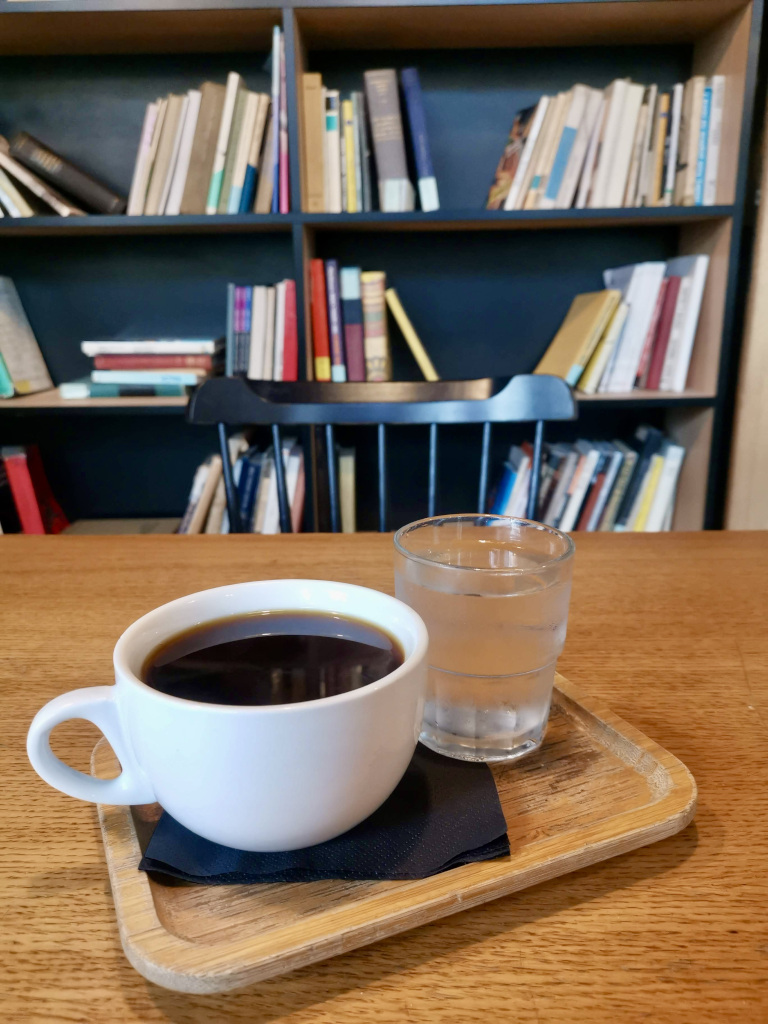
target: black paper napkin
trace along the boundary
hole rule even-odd
[[[367,880],[413,879],[430,876],[460,865],[492,859],[510,854],[506,825],[492,774],[487,765],[444,757],[420,745],[396,790],[374,814],[348,832],[324,843],[291,852],[252,853],[226,847],[197,836],[163,812],[138,867],[202,885],[310,881],[326,879]]]

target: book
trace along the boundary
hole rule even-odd
[[[177,531],[180,535],[188,532],[188,528],[202,493],[209,470],[209,462],[207,461],[198,466],[195,472],[187,501],[186,507]]]
[[[595,509],[605,486],[608,468],[611,462],[612,455],[607,444],[599,442],[594,446],[598,453],[598,458],[583,501],[575,528],[578,531],[592,532],[588,528],[594,517]]]
[[[657,84],[651,84],[646,91],[645,102],[648,108],[648,113],[641,150],[641,160],[635,197],[633,206],[640,207],[648,205],[647,200],[650,185],[651,167],[653,163],[653,137],[656,124],[656,118],[658,102],[658,88]]]
[[[414,190],[408,176],[403,129],[401,116],[396,75],[394,69],[368,70],[364,73],[365,93],[369,115],[378,183],[379,207],[383,212],[405,212],[414,210]]]
[[[385,290],[385,298],[390,311],[395,319],[418,366],[426,381],[436,381],[440,379],[433,364],[402,305],[395,289],[391,287]]]
[[[658,429],[651,427],[639,427],[631,443],[638,454],[637,461],[618,509],[613,529],[620,532],[626,529],[638,494],[642,488],[651,459],[658,451],[663,441],[663,435]]]
[[[143,213],[149,217],[162,213],[161,202],[167,179],[171,172],[171,163],[174,149],[176,145],[185,96],[171,93],[167,100],[167,106],[151,171]]]
[[[101,355],[215,355],[220,344],[217,340],[207,339],[138,339],[136,340],[93,340],[83,341],[80,347],[83,354],[90,357]]]
[[[34,210],[14,184],[4,170],[0,169],[0,202],[11,217],[27,217],[34,215]]]
[[[314,379],[320,381],[331,381],[331,361],[329,340],[327,302],[326,295],[325,266],[322,259],[311,259],[310,264],[312,329],[312,337],[314,360]]]
[[[45,472],[38,447],[34,444],[23,447],[7,447],[0,449],[0,456],[3,460],[23,534],[58,534],[69,525],[68,520],[53,494]]]
[[[184,532],[188,534],[198,534],[202,532],[222,474],[222,460],[220,454],[214,454],[208,461],[208,470],[198,499],[192,514]]]
[[[586,394],[593,394],[597,393],[601,380],[616,347],[620,342],[629,311],[629,307],[626,302],[621,300],[603,335],[589,360],[581,377],[578,382],[579,389]]]
[[[612,160],[609,167],[604,200],[606,207],[619,207],[623,205],[639,114],[645,91],[643,85],[627,82]]]
[[[94,359],[94,368],[102,370],[127,369],[167,369],[190,368],[200,369],[210,372],[214,369],[214,361],[211,355],[113,355],[98,355]]]
[[[351,145],[353,154],[355,187],[355,200],[357,212],[363,212],[362,154],[359,119],[361,115],[359,100],[362,94],[353,92],[350,98],[352,106],[352,136]]]
[[[248,153],[243,184],[238,212],[242,214],[253,212],[256,196],[262,147],[270,106],[270,98],[266,93],[257,94],[258,103],[253,132]]]
[[[504,463],[501,477],[496,487],[495,492],[490,501],[487,510],[490,514],[499,515],[503,515],[511,496],[516,476],[516,471],[512,464],[508,461]]]
[[[634,207],[637,193],[643,154],[642,150],[645,137],[645,131],[649,115],[648,94],[648,89],[645,89],[643,102],[641,105],[636,124],[634,140],[632,146],[632,155],[629,168],[623,202],[623,207]]]
[[[0,455],[0,534],[13,534],[21,532],[22,528],[14,500],[3,458]]]
[[[146,108],[134,168],[128,199],[126,213],[130,216],[142,215],[143,211],[150,169],[149,159],[152,140],[159,107],[159,100],[148,104]]]
[[[220,475],[218,481],[205,521],[204,527],[202,532],[208,535],[220,534],[226,508],[226,493],[223,476],[224,475]]]
[[[250,337],[249,360],[246,374],[249,379],[260,380],[262,376],[264,360],[264,351],[266,340],[266,316],[267,290],[265,286],[254,286],[252,290],[252,311]]]
[[[235,333],[237,328],[235,323],[236,303],[236,286],[232,283],[227,283],[226,316],[225,355],[225,365],[224,372],[227,377],[233,376],[235,372],[236,350],[236,340]]]
[[[58,388],[59,397],[63,400],[83,400],[91,398],[145,397],[186,397],[186,388],[182,385],[131,385],[108,383],[94,383],[88,378],[81,379],[60,384]]]
[[[180,214],[199,215],[206,213],[206,204],[215,157],[218,133],[224,106],[226,91],[225,86],[215,82],[205,82],[200,87],[200,106],[193,137],[191,154],[179,210]]]
[[[504,210],[513,210],[519,208],[527,193],[529,180],[533,172],[533,158],[538,145],[541,130],[550,103],[551,97],[543,95],[537,103],[533,117],[525,132],[525,139],[518,164],[504,204]]]
[[[670,94],[665,92],[657,95],[656,118],[652,141],[653,149],[648,169],[649,181],[646,197],[646,205],[651,206],[663,205],[664,173],[664,156],[669,123]]]
[[[10,156],[31,170],[35,175],[71,196],[88,208],[98,213],[119,214],[126,210],[126,198],[66,159],[26,132],[21,131],[14,134],[9,143]]]
[[[603,291],[582,294],[575,297],[564,320],[542,358],[533,372],[537,374],[552,374],[566,380],[572,387],[577,384],[590,358],[621,300],[621,291],[609,288]]]
[[[287,77],[284,34],[280,32],[279,38],[280,72],[280,93],[278,149],[279,199],[278,208],[280,213],[288,213],[290,208],[289,158],[288,137]]]
[[[361,90],[352,93],[355,120],[358,134],[358,147],[360,156],[362,211],[368,212],[373,209],[373,200],[371,170],[371,154],[364,94]]]
[[[603,92],[597,89],[587,89],[587,93],[583,116],[580,121],[570,152],[554,207],[560,209],[569,209],[573,205],[584,166],[590,141],[603,104]]]
[[[522,203],[522,209],[536,209],[544,193],[555,156],[556,150],[570,102],[570,92],[560,92],[549,106],[540,137],[540,144],[534,155],[535,164],[528,191]]]
[[[361,292],[363,315],[364,345],[367,381],[387,381],[392,379],[391,358],[387,328],[385,290],[386,274],[380,271],[361,272]]]
[[[275,290],[275,321],[273,367],[272,380],[283,381],[284,359],[285,325],[285,313],[286,281],[276,283]]]
[[[157,209],[158,214],[165,214],[170,192],[175,175],[185,122],[189,105],[189,94],[182,95],[182,101],[171,150],[167,171],[164,178]]]
[[[35,336],[30,325],[13,281],[6,277],[0,277],[0,352],[6,373],[10,377],[15,392],[21,396],[52,388],[53,384]]]
[[[671,276],[681,276],[681,285],[661,377],[660,388],[680,393],[684,391],[693,349],[709,262],[709,255],[698,255],[677,257],[667,262],[667,273]]]
[[[73,204],[51,186],[31,172],[22,164],[10,156],[8,141],[0,135],[0,167],[9,175],[60,216],[76,216],[85,215],[85,211]]]
[[[414,66],[401,70],[401,82],[405,103],[414,161],[416,167],[418,192],[422,212],[431,212],[440,209],[438,192],[427,131],[422,91],[418,71]]]
[[[658,293],[666,271],[666,263],[659,261],[649,261],[631,266],[606,270],[603,275],[605,287],[618,289],[630,309],[619,345],[615,348],[613,359],[600,386],[600,391],[619,393],[631,391],[634,385],[645,339],[654,310]]]
[[[520,161],[529,129],[537,107],[532,106],[519,111],[514,119],[507,143],[497,166],[493,182],[490,188],[485,209],[494,210],[502,209],[509,193]]]
[[[548,525],[557,527],[568,498],[568,490],[571,484],[580,457],[577,451],[571,449],[564,458],[562,465],[559,470],[559,476],[545,510],[542,514],[542,521]]]
[[[339,497],[341,528],[341,533],[355,533],[356,526],[355,449],[341,447],[338,451],[338,467]]]
[[[606,106],[604,120],[602,141],[599,147],[594,175],[594,180],[588,204],[590,208],[605,208],[608,190],[609,178],[621,129],[622,117],[629,84],[626,80],[616,79],[608,87],[605,94]]]
[[[241,123],[239,133],[233,132],[233,143],[235,135],[237,139],[237,147],[232,163],[232,169],[225,209],[219,211],[231,214],[239,214],[251,146],[258,112],[260,104],[260,96],[256,92],[244,90],[244,99]],[[227,180],[227,169],[225,166],[225,175],[222,190],[222,197],[226,190]]]
[[[346,267],[340,269],[340,292],[347,376],[348,380],[361,382],[366,380],[363,326],[363,314],[361,296],[360,268],[354,267]]]
[[[625,446],[619,446],[619,442],[615,442],[607,446],[610,450],[604,472],[604,481],[597,495],[584,528],[588,532],[593,532],[597,530],[625,457],[623,450]]]
[[[558,526],[562,532],[570,532],[575,528],[585,499],[601,454],[599,450],[588,442],[577,442],[576,447],[580,452],[581,456],[569,490],[568,500]]]
[[[599,532],[609,532],[613,530],[618,510],[623,500],[630,482],[633,476],[639,453],[633,448],[615,440],[613,444],[622,451],[623,459],[613,488],[608,498],[602,515],[596,528]]]
[[[342,213],[342,202],[340,145],[340,99],[338,91],[325,89],[324,93],[325,103],[325,123],[324,146],[326,175],[325,180],[326,191],[325,200],[325,208],[328,213]]]
[[[600,148],[600,142],[602,137],[607,108],[605,93],[601,93],[600,102],[589,139],[574,205],[578,209],[586,208],[591,193],[594,175]]]
[[[303,107],[303,132],[305,180],[303,191],[306,211],[310,213],[320,213],[326,211],[326,171],[324,138],[325,106],[322,79],[322,75],[315,73],[303,73],[302,77]]]
[[[298,326],[297,313],[296,282],[289,278],[285,283],[285,315],[283,353],[283,369],[282,380],[287,381],[298,381]]]
[[[192,151],[200,109],[202,94],[200,90],[192,89],[187,92],[187,105],[181,130],[177,157],[164,211],[166,215],[176,216],[180,213],[182,201],[192,156]]]
[[[672,205],[674,197],[680,130],[684,87],[682,83],[677,83],[674,87],[672,93],[668,138],[669,148],[665,163],[665,178],[663,192],[663,205]]]
[[[645,388],[650,371],[650,361],[658,330],[660,317],[664,302],[669,279],[665,276],[660,285],[654,305],[653,313],[650,319],[637,368],[634,387],[639,388]]]
[[[187,370],[95,370],[91,371],[91,381],[95,384],[99,383],[125,385],[162,385],[166,384],[188,386],[196,386],[200,381],[201,377],[205,376],[205,371],[189,369]]]
[[[271,209],[274,190],[274,177],[271,165],[271,159],[276,128],[275,119],[272,108],[270,107],[261,158],[259,164],[259,169],[256,187],[256,196],[254,206],[254,213],[269,213]]]
[[[652,456],[641,488],[636,499],[627,527],[634,532],[644,532],[651,507],[658,485],[665,461],[664,454],[658,453]]]
[[[580,126],[584,118],[590,91],[587,86],[576,84],[571,91],[560,136],[555,149],[554,157],[546,185],[539,202],[539,209],[553,209],[556,205],[565,174]]]
[[[660,532],[663,528],[664,520],[674,507],[675,492],[685,453],[685,449],[682,446],[667,442],[664,446],[664,463],[647,517],[644,527],[645,532]]]
[[[341,191],[342,201],[342,212],[347,212],[347,172],[346,149],[346,139],[344,130],[343,115],[343,104],[340,104],[340,134],[339,138],[340,158]]]
[[[298,471],[296,477],[295,488],[291,496],[291,516],[292,532],[297,533],[301,531],[306,491],[306,479],[304,453],[302,448],[298,445],[291,451],[291,456],[298,458]]]
[[[266,158],[265,172],[271,176],[272,182],[272,194],[270,212],[279,213],[280,183],[279,178],[280,135],[281,101],[281,79],[280,30],[278,26],[273,26],[271,61],[271,90],[273,125],[272,147],[271,154],[265,154]]]
[[[344,348],[343,326],[339,282],[339,268],[336,260],[325,260],[325,273],[331,364],[331,380],[335,382],[345,382],[347,378],[346,364]]]
[[[228,212],[229,202],[235,168],[240,150],[240,139],[243,129],[248,98],[253,95],[242,83],[235,94],[235,100],[227,143],[218,201],[215,213],[224,214]]]
[[[699,142],[699,131],[703,94],[706,81],[705,76],[697,75],[685,82],[681,116],[675,184],[674,201],[676,205],[693,205],[694,201],[696,170]]]
[[[266,294],[266,332],[264,352],[264,361],[262,371],[262,380],[273,380],[274,352],[276,317],[276,286],[268,286]]]
[[[703,200],[703,205],[712,205],[716,204],[717,179],[721,141],[726,80],[724,75],[714,75],[708,81],[711,88],[711,100],[704,183]]]
[[[659,390],[662,372],[681,284],[681,277],[677,275],[671,275],[667,274],[667,286],[661,311],[659,317],[659,324],[651,355],[648,375],[644,386],[651,390]]]
[[[342,109],[342,126],[344,141],[345,193],[343,197],[343,206],[345,211],[349,213],[358,212],[357,201],[357,186],[355,160],[355,130],[353,105],[351,100],[344,100],[341,105]]]
[[[229,139],[238,96],[244,88],[243,81],[239,74],[233,71],[228,74],[223,106],[217,134],[216,146],[213,159],[205,209],[206,214],[216,214],[221,194]]]
[[[708,80],[703,90],[701,113],[698,138],[698,145],[694,191],[694,205],[703,205],[708,138],[712,92],[712,88]]]

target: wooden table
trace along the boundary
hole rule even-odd
[[[254,1024],[278,1021],[383,1024],[394,1022],[618,1024],[646,1021],[680,1024],[760,1024],[768,1020],[768,634],[768,534],[579,535],[569,635],[560,666],[562,672],[683,759],[700,784],[696,823],[677,836],[645,849],[233,995],[196,997],[174,994],[148,983],[129,966],[120,947],[94,807],[56,793],[35,776],[24,755],[24,735],[34,711],[51,697],[70,688],[111,682],[111,649],[120,631],[146,610],[190,591],[247,579],[303,575],[344,580],[392,590],[391,539],[381,536],[0,538],[0,678],[3,731],[0,743],[0,1022],[116,1024],[127,1021],[209,1024],[224,1019]],[[85,769],[96,732],[88,723],[68,723],[54,734],[56,752]]]

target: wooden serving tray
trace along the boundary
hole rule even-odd
[[[161,810],[157,804],[134,807],[99,805],[99,814],[122,945],[131,964],[150,981],[181,992],[210,993],[231,990],[319,961],[659,840],[678,832],[692,820],[696,805],[696,782],[678,759],[558,676],[547,736],[542,749],[520,761],[493,767],[511,844],[510,857],[462,866],[423,880],[378,882],[338,881],[221,886],[156,883],[138,869],[142,849]],[[109,745],[102,739],[93,751],[92,774],[115,776],[119,768]]]

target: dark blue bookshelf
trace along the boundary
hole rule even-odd
[[[119,332],[223,334],[226,282],[268,283],[290,275],[297,283],[302,373],[311,365],[311,343],[304,325],[308,260],[315,255],[386,272],[442,376],[456,378],[529,372],[545,349],[575,292],[599,288],[604,267],[698,251],[712,252],[704,332],[688,392],[681,395],[636,393],[582,400],[580,422],[562,430],[603,437],[626,436],[641,422],[655,423],[683,440],[693,452],[681,480],[690,527],[721,524],[753,200],[749,174],[763,3],[623,0],[262,0],[0,0],[0,134],[23,127],[127,195],[145,104],[158,95],[184,90],[237,68],[252,88],[268,89],[266,60],[273,24],[284,27],[288,68],[292,213],[284,215],[0,219],[0,273],[13,277],[55,381],[73,379],[88,372],[78,342]],[[582,82],[601,87],[620,75],[666,87],[695,73],[718,73],[720,60],[743,91],[732,99],[723,187],[716,207],[500,212],[482,208],[515,111],[546,93]],[[302,211],[298,85],[302,71],[319,71],[329,88],[361,88],[363,69],[419,66],[442,209],[434,213],[310,214]],[[213,435],[183,422],[183,405],[173,402],[68,404],[48,398],[0,401],[0,443],[39,442],[56,492],[70,517],[177,515],[184,505],[195,464],[216,446]],[[417,433],[393,446],[394,467],[425,456],[426,439]],[[399,334],[391,328],[396,377],[415,380],[417,371]],[[470,500],[455,480],[446,496],[457,506]],[[458,436],[450,457],[460,464],[469,441]],[[501,457],[507,439],[501,431],[495,456]]]

